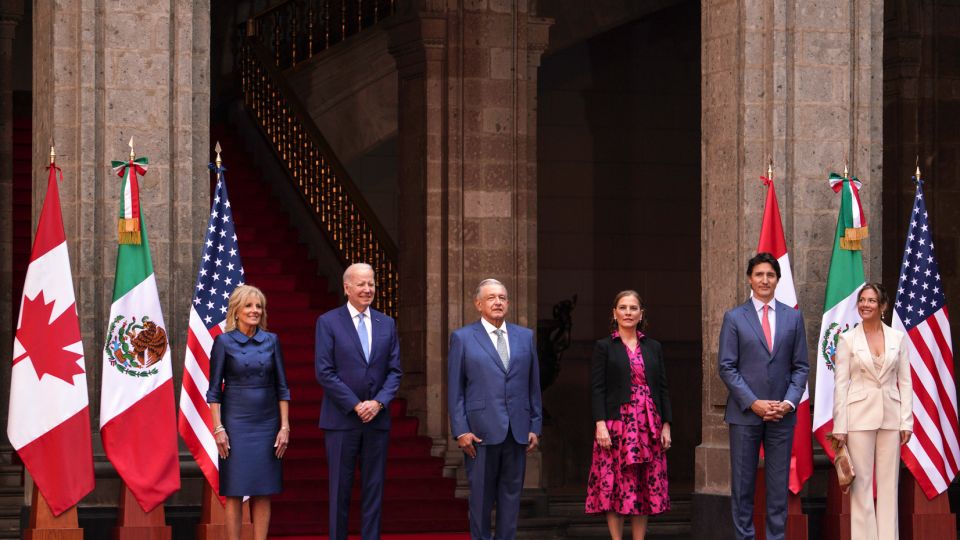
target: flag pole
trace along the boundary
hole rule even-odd
[[[33,483],[28,526],[23,532],[25,539],[30,540],[36,539],[63,540],[83,540],[83,529],[79,528],[78,521],[77,506],[73,505],[58,516],[54,514],[46,499],[36,484]],[[49,157],[51,170],[55,170],[55,160],[56,156],[55,147],[51,144]],[[31,478],[29,471],[25,471],[25,477]]]

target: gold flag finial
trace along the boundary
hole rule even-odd
[[[55,151],[55,147],[51,144],[49,159],[50,157],[50,162],[52,165],[55,161],[56,154]]]
[[[222,161],[221,154],[222,150],[219,141],[216,142],[215,149],[216,155],[215,164],[219,169],[222,165]]]
[[[135,160],[136,155],[134,149],[133,142],[133,138],[131,135],[130,141],[129,139],[128,145],[130,148],[130,152],[129,156],[131,161]]]
[[[921,179],[921,172],[919,166],[919,157],[917,154],[916,161],[916,166],[915,175],[918,181]]]
[[[772,180],[773,178],[773,167],[772,169],[773,162],[771,157],[768,164],[767,177]]]
[[[849,174],[848,165],[846,161],[845,160],[843,176],[845,179],[848,178],[849,178]]]

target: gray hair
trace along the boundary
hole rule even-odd
[[[355,271],[360,270],[368,270],[375,274],[374,270],[372,266],[366,263],[355,263],[348,266],[345,270],[343,274],[343,281],[345,284]]]
[[[481,281],[478,285],[475,291],[475,299],[479,300],[481,296],[482,289],[486,286],[491,285],[501,286],[503,289],[508,298],[509,294],[505,285],[499,281],[495,279],[491,278],[486,278]]]

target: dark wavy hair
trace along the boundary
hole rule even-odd
[[[616,294],[613,303],[612,309],[615,311],[620,300],[628,296],[634,296],[637,300],[642,314],[640,322],[638,323],[637,330],[643,332],[647,328],[648,322],[645,305],[639,294],[634,290],[623,290]],[[611,317],[611,332],[617,331],[618,329],[617,323],[615,317]]]
[[[747,266],[746,274],[749,278],[755,266],[762,263],[767,263],[772,266],[779,280],[781,277],[781,269],[778,261],[771,253],[765,252],[760,252],[749,260]]]

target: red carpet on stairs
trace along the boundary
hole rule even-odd
[[[233,135],[231,128],[214,128],[213,138],[221,142],[228,170],[227,182],[247,283],[260,287],[267,297],[267,321],[269,329],[280,336],[291,395],[291,442],[284,460],[284,492],[273,499],[270,537],[320,539],[328,530],[328,472],[322,432],[317,425],[323,392],[314,377],[314,323],[320,314],[343,303],[339,297],[328,292],[328,282],[317,274],[317,263],[308,258],[306,247],[298,242],[299,234],[290,224],[286,212],[265,183],[239,138]],[[463,534],[427,536],[427,532],[459,532],[468,530],[466,501],[454,497],[455,479],[442,477],[443,459],[430,455],[431,438],[417,435],[419,420],[406,414],[405,400],[397,399],[389,406],[393,421],[388,459],[382,526],[384,533],[406,533],[383,537],[395,540],[422,538],[441,540],[469,538]],[[359,475],[355,483],[350,515],[351,532],[359,532]]]

